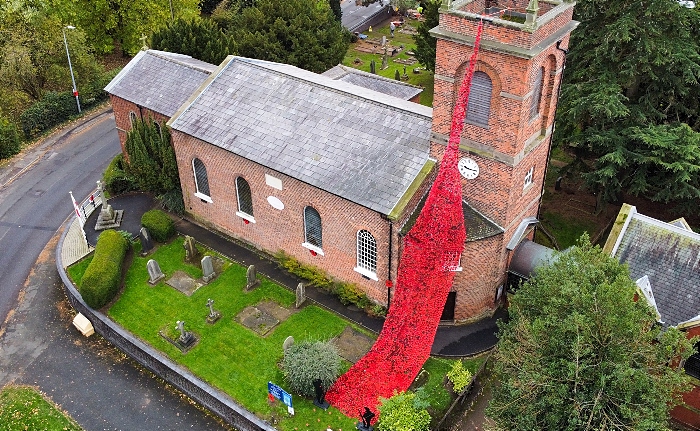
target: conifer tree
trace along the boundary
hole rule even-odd
[[[555,142],[574,149],[579,167],[584,165],[584,177],[592,190],[601,193],[608,200],[619,198],[623,192],[642,196],[655,201],[670,202],[694,213],[700,212],[697,201],[700,197],[700,51],[700,11],[681,6],[677,1],[651,0],[642,5],[630,0],[582,0],[575,6],[574,17],[582,24],[572,33],[566,71],[559,104]]]
[[[200,60],[217,65],[221,63],[228,55],[235,54],[235,45],[233,39],[224,34],[213,21],[206,19],[192,19],[188,21],[183,19],[179,19],[162,29],[155,32],[151,38],[152,48],[160,50],[188,55]]]
[[[429,0],[425,2],[425,7],[423,12],[424,20],[418,25],[417,34],[413,37],[416,44],[415,57],[427,70],[434,71],[435,67],[435,60],[437,39],[429,34],[429,30],[439,25],[439,8],[442,4],[441,0]]]

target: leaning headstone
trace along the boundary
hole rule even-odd
[[[139,237],[141,245],[141,255],[144,256],[148,254],[151,250],[153,248],[153,244],[152,240],[148,231],[145,227],[141,227],[139,234]]]
[[[293,337],[294,336],[288,336],[283,343],[283,351],[285,351],[286,352],[288,348],[289,348],[293,345],[295,341]]]
[[[199,255],[199,251],[196,246],[196,244],[193,238],[189,236],[185,236],[185,240],[184,241],[183,246],[185,250],[185,258],[186,262],[190,263],[194,263],[198,261]]]
[[[206,306],[209,307],[210,312],[209,313],[206,319],[207,324],[212,324],[216,322],[221,317],[221,313],[213,309],[214,300],[210,298],[207,301]]]
[[[305,287],[303,283],[299,283],[296,289],[296,308],[300,308],[303,303],[304,303],[306,299],[305,292]]]
[[[165,277],[157,261],[152,259],[147,262],[147,267],[149,275],[149,282],[152,286],[156,284]]]
[[[250,290],[260,284],[260,282],[257,278],[256,274],[256,270],[254,265],[250,265],[247,270],[246,274],[247,280],[247,282],[245,290]]]
[[[214,278],[216,274],[215,274],[214,270],[211,256],[207,256],[209,255],[203,257],[201,261],[201,265],[203,273],[203,278],[204,282],[208,282]]]

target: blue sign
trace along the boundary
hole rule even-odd
[[[292,408],[292,398],[290,394],[285,391],[280,387],[276,385],[271,382],[268,382],[268,393],[277,399],[282,401],[286,405],[290,408]]]

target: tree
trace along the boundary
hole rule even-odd
[[[573,148],[578,160],[589,168],[582,174],[592,190],[603,194],[606,200],[616,199],[624,191],[656,201],[679,203],[698,213],[698,206],[691,203],[700,197],[700,148],[698,144],[700,125],[700,11],[680,6],[677,1],[651,0],[642,7],[632,1],[584,0],[576,4],[575,17],[582,24],[572,33],[566,73],[561,93],[555,141]]]
[[[306,340],[293,344],[285,350],[282,367],[286,380],[294,392],[309,397],[315,397],[314,380],[321,380],[321,385],[324,390],[328,389],[338,377],[340,370],[341,360],[338,350],[331,341],[311,341]]]
[[[338,22],[340,22],[342,18],[342,11],[340,3],[340,0],[329,0],[329,4]]]
[[[675,364],[692,353],[692,343],[676,328],[661,329],[651,308],[643,298],[634,302],[636,285],[630,278],[627,268],[592,245],[585,235],[575,247],[558,255],[556,260],[549,266],[540,267],[535,276],[521,287],[510,303],[508,323],[500,324],[499,342],[494,362],[495,380],[499,382],[487,412],[501,430],[565,430],[604,429],[655,430],[666,429],[669,409],[678,401],[687,381],[682,369]]]
[[[70,90],[72,86],[63,37],[63,27],[59,21],[43,12],[24,9],[17,9],[2,14],[4,24],[0,29],[0,85],[5,88],[20,91],[33,100],[40,100],[47,91],[63,91]],[[78,29],[66,30],[66,37],[69,47],[74,75],[79,89],[96,79],[103,69],[98,63],[88,47],[84,33]]]
[[[155,32],[151,38],[152,48],[160,50],[184,54],[212,64],[219,65],[228,55],[236,53],[233,39],[224,34],[222,30],[212,21],[207,19],[192,19],[188,21],[183,19],[179,19],[162,29]]]
[[[318,73],[325,71],[341,62],[348,48],[350,35],[334,17],[327,0],[287,0],[282,2],[271,0],[258,0],[255,6],[245,7],[237,13],[226,15],[225,19],[217,18],[220,25],[225,25],[225,33],[235,40],[237,51],[241,56],[289,64]]]
[[[171,4],[173,13],[176,18],[190,19],[198,16],[198,0],[45,0],[52,13],[59,17],[63,22],[72,24],[84,31],[97,53],[111,53],[117,44],[128,54],[135,54],[143,45],[140,39],[143,34],[149,34],[155,29],[162,27],[171,20]]]
[[[438,26],[439,22],[439,9],[442,3],[442,0],[429,0],[425,2],[425,7],[423,12],[424,21],[419,24],[417,28],[417,34],[413,37],[416,44],[415,55],[416,59],[428,70],[435,71],[435,63],[437,39],[429,33],[431,29]]]

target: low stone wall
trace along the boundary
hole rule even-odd
[[[81,296],[67,275],[62,263],[61,252],[64,241],[69,230],[65,228],[57,247],[56,256],[56,263],[58,271],[63,282],[69,300],[74,309],[85,316],[92,324],[96,332],[98,333],[124,353],[155,374],[181,391],[186,395],[218,416],[239,431],[275,431],[274,427],[243,408],[227,395],[211,386],[187,370],[179,366],[156,350],[135,337],[111,320],[104,314],[92,309],[84,303]]]

